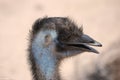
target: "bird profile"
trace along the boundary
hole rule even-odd
[[[93,39],[89,36],[83,33],[83,28],[81,27],[79,28],[72,20],[67,17],[44,17],[44,18],[36,20],[32,27],[32,29],[30,35],[29,55],[29,59],[34,80],[61,80],[59,70],[59,66],[61,61],[65,58],[74,56],[80,54],[84,52],[89,52],[98,53],[98,51],[91,47],[89,46],[96,46],[100,47],[102,46],[100,43]]]

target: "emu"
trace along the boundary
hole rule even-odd
[[[101,43],[98,42],[93,39],[89,36],[83,33],[83,29],[82,27],[78,28],[78,26],[71,20],[67,17],[44,17],[44,18],[36,20],[34,24],[30,33],[30,37],[29,54],[29,59],[31,67],[33,78],[35,80],[61,80],[59,72],[59,66],[62,60],[65,58],[77,55],[84,52],[89,52],[98,53],[98,51],[91,47],[89,46],[96,46],[100,47],[102,46]]]

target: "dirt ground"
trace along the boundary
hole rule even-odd
[[[79,26],[82,24],[84,29],[84,32],[103,44],[103,48],[95,48],[99,50],[101,54],[96,55],[96,54],[89,53],[85,53],[66,60],[62,63],[60,68],[62,77],[66,80],[79,80],[78,77],[80,77],[84,80],[84,76],[85,70],[88,70],[88,66],[92,71],[92,65],[95,61],[94,60],[104,53],[109,48],[111,44],[113,44],[119,40],[120,36],[120,0],[0,0],[0,51],[0,80],[31,80],[31,75],[27,59],[27,53],[29,30],[30,30],[33,23],[37,18],[40,18],[46,16],[68,16],[76,22]]]

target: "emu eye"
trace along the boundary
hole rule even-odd
[[[71,32],[69,30],[65,29],[61,29],[61,31],[60,29],[58,34],[60,35],[58,35],[59,37],[58,36],[59,40],[64,41],[68,40],[71,36]]]
[[[70,39],[71,37],[71,35],[67,35],[67,37],[65,38]]]
[[[69,41],[69,40],[71,37],[71,35],[68,35],[64,37],[63,40],[64,41]]]
[[[68,34],[62,34],[61,36],[61,40],[66,41],[68,41],[70,39],[71,35],[72,34],[66,33]]]

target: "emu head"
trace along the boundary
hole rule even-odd
[[[98,51],[91,47],[89,46],[99,46],[97,47],[103,46],[100,43],[93,39],[89,36],[83,33],[83,29],[81,26],[80,28],[72,21],[68,18],[66,17],[53,17],[47,18],[48,17],[41,19],[39,19],[34,23],[31,34],[31,42],[35,42],[36,40],[36,44],[41,47],[37,48],[39,49],[41,48],[48,49],[49,47],[49,51],[58,58],[61,59],[67,57],[76,55],[83,52],[89,52],[98,53]]]

